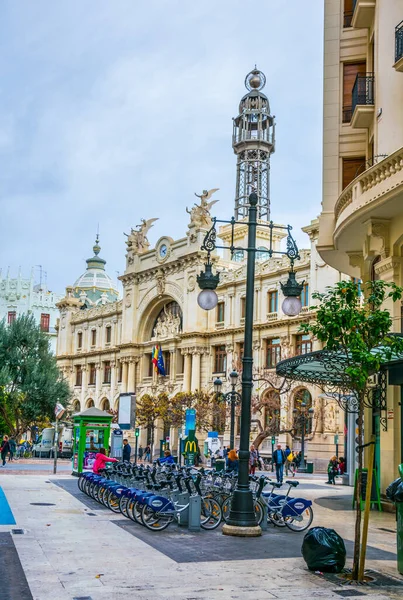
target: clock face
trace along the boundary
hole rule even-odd
[[[168,249],[166,244],[162,244],[160,247],[159,252],[161,258],[165,258],[167,255],[167,253]]]

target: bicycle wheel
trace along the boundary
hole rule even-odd
[[[284,521],[286,526],[291,530],[296,532],[305,530],[311,525],[313,518],[313,512],[311,507],[309,505],[301,514],[294,517],[289,516],[285,517]]]
[[[137,501],[133,503],[132,511],[131,512],[133,520],[138,523],[143,525],[143,520],[142,522],[141,515],[142,509],[144,505],[139,503],[138,501]]]
[[[221,507],[222,515],[223,520],[226,522],[228,521],[230,513],[231,503],[231,496],[228,496],[226,500],[225,499]]]
[[[271,512],[269,508],[268,517],[268,521],[269,521],[274,525],[278,527],[285,527],[286,525],[284,519],[281,514],[280,512],[272,511]]]
[[[84,492],[84,488],[83,490],[86,481],[84,477],[82,475],[78,480],[78,487],[81,492]]]
[[[109,509],[116,513],[120,512],[120,508],[119,504],[120,498],[112,491],[110,491],[107,495],[107,497],[106,502]]]
[[[257,499],[254,506],[255,514],[257,525],[260,525],[263,519],[264,511],[264,507],[260,501],[258,500]]]
[[[151,508],[147,505],[143,505],[141,513],[141,518],[142,522],[149,530],[154,531],[159,531],[163,530],[169,526],[173,519],[173,515],[165,513],[157,513]]]
[[[212,530],[219,526],[222,519],[222,511],[219,503],[215,500],[211,498],[201,498],[201,517],[200,524],[202,528],[208,530]]]

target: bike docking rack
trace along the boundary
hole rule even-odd
[[[130,463],[117,463],[98,474],[90,473],[81,473],[78,482],[80,490],[115,513],[119,513],[152,531],[162,531],[175,521],[179,527],[186,528],[191,532],[216,529],[222,521],[226,522],[229,517],[232,496],[237,480],[236,474],[171,465],[159,465],[158,462],[152,466],[134,465]],[[312,502],[306,499],[290,497],[291,490],[297,488],[299,481],[285,481],[288,488],[285,494],[280,492],[282,485],[265,476],[251,476],[250,483],[254,499],[256,521],[264,531],[268,531],[268,524],[279,527],[286,527],[292,531],[305,531],[313,521]],[[271,490],[267,491],[267,486],[271,486]]]

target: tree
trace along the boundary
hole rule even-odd
[[[151,444],[153,447],[154,441],[154,430],[156,422],[160,415],[157,397],[149,394],[145,394],[137,401],[136,408],[136,421],[138,425],[146,428],[151,430]]]
[[[380,371],[382,364],[391,360],[403,351],[403,338],[391,335],[392,319],[389,311],[382,307],[385,301],[394,302],[401,299],[403,290],[394,284],[381,281],[373,281],[359,285],[351,281],[341,281],[333,287],[327,288],[326,293],[314,293],[312,297],[319,301],[315,321],[301,325],[300,331],[310,333],[322,343],[325,351],[330,351],[337,360],[334,370],[336,375],[341,363],[345,364],[342,380],[338,385],[342,391],[348,391],[354,397],[354,412],[357,412],[357,422],[358,482],[356,488],[356,515],[354,557],[352,579],[358,581],[359,577],[359,560],[361,536],[361,510],[360,506],[361,488],[361,476],[363,465],[363,429],[364,409],[373,391],[369,383],[369,377]],[[328,370],[331,369],[331,354],[329,356]]]
[[[71,393],[67,382],[63,379],[56,362],[55,358],[50,351],[48,338],[35,323],[33,317],[29,315],[18,316],[9,326],[4,320],[0,322],[0,418],[4,423],[9,433],[14,436],[19,436],[24,433],[32,426],[43,420],[54,419],[54,410],[57,402],[65,406],[69,399]]]

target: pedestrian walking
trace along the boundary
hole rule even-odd
[[[250,448],[249,465],[249,473],[253,475],[255,474],[255,471],[258,464],[258,454],[256,449],[254,445],[252,444]]]
[[[140,462],[143,459],[144,451],[143,447],[141,446],[143,445],[140,445],[138,451],[138,455]]]
[[[122,460],[125,462],[130,462],[131,451],[131,447],[129,443],[127,438],[126,437],[123,441],[123,447]]]
[[[228,471],[233,471],[238,474],[239,460],[237,453],[234,448],[228,452]]]
[[[148,444],[145,449],[144,454],[144,460],[150,462],[151,462],[151,448],[149,444]]]
[[[328,471],[328,480],[325,484],[331,484],[335,485],[335,477],[337,476],[338,472],[338,461],[336,456],[333,456],[330,460],[328,464],[327,473]]]
[[[2,443],[0,448],[0,452],[2,463],[2,467],[6,467],[6,458],[7,456],[10,451],[9,437],[6,435],[4,435]]]
[[[15,455],[17,450],[17,445],[15,440],[12,436],[9,440],[9,444],[10,450],[8,462],[13,461]]]
[[[291,454],[291,450],[288,444],[286,447],[284,451],[287,459],[285,463],[285,471],[287,477],[290,466],[291,462],[289,457]]]
[[[276,478],[278,483],[283,483],[283,478],[284,466],[287,459],[285,452],[282,448],[281,444],[277,444],[277,449],[274,451],[272,459],[276,469]]]

